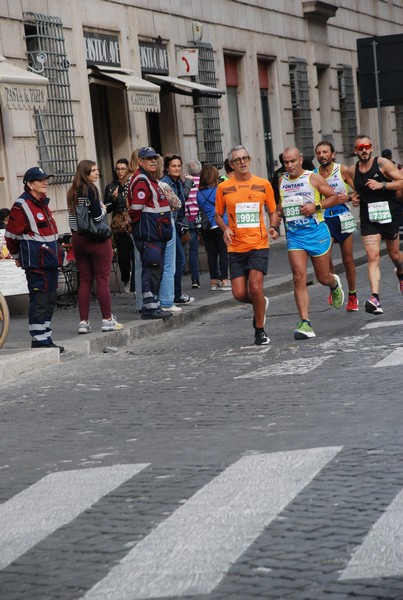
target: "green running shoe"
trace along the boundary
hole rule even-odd
[[[338,275],[335,274],[333,275],[338,285],[336,289],[331,291],[332,301],[332,305],[335,309],[339,309],[343,306],[344,302],[344,293],[342,288],[340,279]]]
[[[300,321],[297,325],[296,329],[294,331],[294,339],[298,340],[301,339],[305,339],[309,338],[316,337],[316,335],[313,330],[313,329],[308,323],[304,321]]]

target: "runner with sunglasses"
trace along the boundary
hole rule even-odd
[[[403,173],[399,171],[392,161],[382,157],[372,156],[373,146],[370,137],[364,134],[358,134],[354,142],[354,150],[359,162],[349,167],[350,174],[353,179],[357,196],[353,198],[353,205],[360,207],[361,236],[368,262],[368,277],[371,289],[371,298],[365,301],[365,311],[376,315],[383,314],[379,296],[380,280],[380,240],[385,239],[388,254],[394,265],[399,284],[400,291],[403,295],[403,254],[399,249],[399,230],[400,204],[396,196],[396,191],[403,190]]]

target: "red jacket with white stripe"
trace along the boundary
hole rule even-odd
[[[29,192],[24,192],[13,205],[7,225],[5,235],[7,246],[12,258],[19,260],[22,268],[27,269],[42,269],[57,270],[59,266],[59,246],[57,225],[48,206],[50,199],[44,196],[41,200],[36,200]]]

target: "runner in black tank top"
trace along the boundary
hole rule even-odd
[[[395,271],[399,281],[399,290],[403,295],[403,254],[399,249],[399,202],[396,197],[396,191],[403,190],[403,175],[391,161],[384,158],[372,157],[373,146],[370,138],[365,135],[360,135],[355,138],[355,152],[358,157],[358,161],[355,166],[349,167],[350,173],[354,180],[355,189],[359,196],[359,200],[353,201],[353,205],[360,207],[361,234],[368,261],[368,276],[372,295],[365,303],[365,310],[372,314],[383,314],[379,296],[380,270],[380,245],[381,239],[385,240],[389,257],[395,266]]]
[[[399,219],[400,211],[400,205],[397,199],[395,190],[387,189],[370,189],[366,184],[369,179],[379,182],[390,182],[390,179],[385,176],[380,169],[378,163],[378,157],[374,157],[372,165],[367,173],[362,173],[359,169],[359,163],[355,163],[354,186],[356,191],[360,197],[360,218],[361,224],[369,222],[368,211],[368,204],[376,202],[382,202],[387,201],[391,210],[392,220]],[[383,161],[386,160],[382,158],[379,160]]]

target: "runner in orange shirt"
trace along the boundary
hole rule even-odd
[[[268,233],[274,239],[278,238],[279,217],[271,184],[265,179],[253,175],[250,170],[251,155],[244,146],[239,145],[231,149],[227,158],[234,170],[233,177],[221,183],[217,188],[215,221],[224,233],[224,240],[228,247],[232,292],[235,299],[241,302],[252,304],[254,314],[253,325],[255,329],[255,345],[267,345],[270,341],[264,329],[269,299],[264,296],[263,281],[268,269],[269,241]],[[264,213],[266,208],[269,214],[270,226],[267,230]],[[227,212],[229,225],[224,224],[223,213]]]

